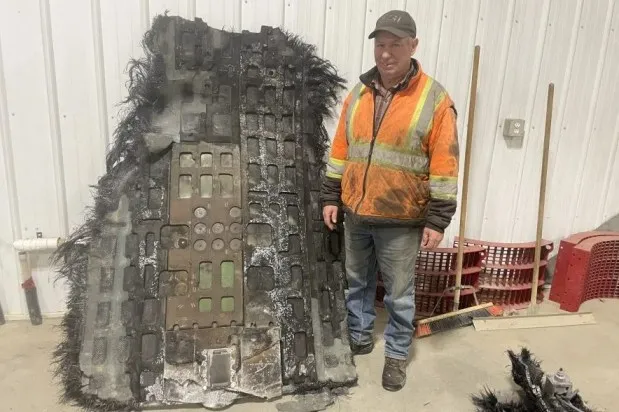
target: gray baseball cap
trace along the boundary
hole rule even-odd
[[[382,15],[377,21],[375,29],[370,34],[368,38],[371,39],[375,37],[379,31],[387,31],[401,38],[408,37],[416,38],[416,24],[412,17],[408,12],[400,10],[392,10]]]

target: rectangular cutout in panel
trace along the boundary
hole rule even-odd
[[[210,298],[201,298],[199,301],[199,311],[202,312],[211,312],[212,308],[212,299]]]
[[[221,300],[221,312],[233,312],[235,303],[234,301],[234,297],[223,297]]]
[[[201,156],[201,167],[212,167],[212,154],[210,153],[202,153]]]
[[[100,292],[103,293],[111,292],[113,290],[114,276],[114,268],[101,268],[100,283],[99,281],[100,288]]]
[[[294,226],[298,226],[299,216],[299,209],[297,206],[293,205],[288,205],[287,207],[288,223],[289,225]]]
[[[209,380],[213,388],[222,387],[226,387],[230,385],[231,371],[231,358],[229,353],[224,350],[217,350],[219,351],[214,351],[210,361],[209,374]]]
[[[262,213],[262,205],[258,203],[250,203],[249,206],[249,211],[250,217],[259,217]]]
[[[283,101],[284,107],[290,109],[294,107],[295,99],[295,89],[293,88],[284,88],[283,93]]]
[[[293,131],[293,125],[292,116],[282,116],[281,125],[280,131],[285,134],[292,133]]]
[[[286,167],[285,170],[285,184],[291,186],[296,186],[296,168],[294,167]]]
[[[271,203],[269,206],[270,211],[278,218],[281,210],[280,205],[277,203]]]
[[[274,139],[267,139],[266,142],[266,150],[267,154],[270,158],[269,160],[273,161],[277,159],[277,141]]]
[[[148,233],[147,232],[146,237],[145,241],[146,241],[145,247],[146,245],[145,251],[146,257],[150,257],[154,255],[155,249],[155,243],[156,237],[154,233]]]
[[[220,161],[221,167],[229,168],[233,167],[233,157],[231,153],[222,153],[220,157]]]
[[[267,170],[267,182],[272,185],[277,185],[279,182],[279,174],[278,167],[275,165],[268,165]]]
[[[254,291],[258,290],[267,291],[274,289],[275,285],[274,272],[272,267],[264,266],[259,267],[253,266],[248,269],[247,274],[247,287],[250,291]]]
[[[296,332],[294,335],[294,351],[296,356],[300,358],[304,358],[307,357],[307,350],[306,333],[304,332]]]
[[[297,265],[290,267],[291,275],[291,287],[294,289],[298,289],[300,290],[303,286],[303,274],[302,267]]]
[[[276,132],[276,120],[274,115],[264,115],[264,127],[265,131],[272,132]]]
[[[201,262],[199,266],[199,289],[205,290],[206,289],[210,289],[212,286],[212,279],[213,273],[212,266],[212,262]]]
[[[230,198],[234,196],[233,176],[226,174],[219,174],[220,193],[221,197],[226,198]]]
[[[248,165],[248,180],[250,185],[255,186],[259,185],[261,180],[261,170],[260,165],[251,163],[249,164]]]
[[[284,144],[284,156],[286,159],[293,160],[295,159],[296,145],[294,141],[285,141]]]
[[[295,298],[288,298],[287,301],[289,306],[291,306],[293,315],[296,319],[301,320],[303,320],[304,316],[304,302],[302,298],[298,298],[294,297]]]
[[[257,86],[247,86],[246,91],[246,103],[248,107],[254,107],[258,104],[260,95],[260,92]]]
[[[184,168],[189,167],[191,167],[195,166],[195,162],[192,153],[182,153],[181,152],[179,162],[180,160],[180,167]]]
[[[265,104],[270,107],[274,107],[276,104],[276,91],[275,87],[269,86],[268,86],[264,88],[264,92]]]
[[[272,230],[271,226],[267,224],[255,223],[251,223],[247,225],[246,232],[247,245],[253,246],[264,247],[270,246],[272,243]]]
[[[230,261],[225,261],[221,263],[221,288],[232,288],[234,285],[234,279],[235,271],[234,262]]]
[[[259,126],[258,117],[259,116],[255,114],[251,114],[247,113],[245,118],[246,120],[246,124],[247,130],[252,131],[258,130]]]
[[[192,175],[179,175],[179,183],[178,188],[179,192],[178,194],[178,198],[183,199],[191,198],[193,190],[192,185]]]
[[[213,193],[213,179],[212,175],[201,175],[200,178],[200,189],[201,197],[206,198],[211,198]]]
[[[248,137],[247,140],[247,145],[248,155],[251,157],[258,157],[260,156],[259,143],[259,139],[255,137]]]

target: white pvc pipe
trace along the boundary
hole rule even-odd
[[[23,239],[18,240],[14,241],[13,245],[15,249],[19,252],[49,251],[56,250],[63,240],[59,237],[57,238],[45,238]]]

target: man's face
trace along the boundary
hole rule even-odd
[[[407,38],[400,38],[388,32],[380,31],[375,38],[375,44],[374,51],[375,61],[381,77],[390,79],[404,76],[408,71],[410,67],[410,58],[414,53],[418,43],[417,39]]]

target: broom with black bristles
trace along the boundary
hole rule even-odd
[[[416,324],[415,337],[422,337],[465,326],[473,325],[473,318],[496,316],[501,316],[503,312],[501,307],[495,306],[491,303],[479,305],[475,295],[475,306],[459,310],[462,276],[464,239],[466,215],[471,146],[473,131],[479,61],[480,46],[475,46],[471,86],[468,122],[462,192],[461,198],[459,236],[456,269],[456,277],[455,286],[448,289],[443,293],[454,290],[453,310],[451,312],[419,320]],[[470,288],[469,285],[463,288]]]

